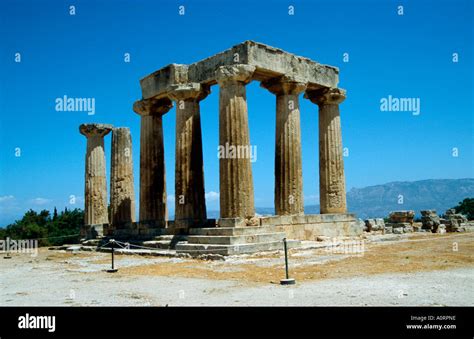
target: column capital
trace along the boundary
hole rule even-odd
[[[97,135],[102,137],[108,134],[113,128],[113,126],[109,124],[93,123],[89,124],[82,124],[79,126],[79,130],[81,134],[87,137],[87,138],[92,136]]]
[[[261,82],[261,87],[262,87],[268,90],[272,93],[276,95],[288,94],[293,95],[297,95],[306,89],[307,83],[301,79],[294,77],[285,75],[278,77],[269,79],[265,81]]]
[[[183,101],[191,100],[195,100],[199,101],[202,100],[210,94],[210,88],[208,85],[204,85],[199,83],[189,83],[185,84],[179,84],[171,86],[171,91],[167,94],[171,100],[178,101],[185,100]]]
[[[217,82],[221,85],[227,82],[240,82],[245,84],[251,82],[253,74],[256,68],[257,67],[249,65],[241,64],[234,64],[236,65],[220,66],[216,71],[215,76]]]
[[[136,101],[133,106],[133,110],[138,114],[143,116],[152,115],[161,116],[168,112],[173,106],[172,101],[168,98],[163,98],[159,99],[153,98],[145,99]]]
[[[318,105],[333,104],[340,104],[345,100],[346,96],[346,90],[338,88],[322,88],[322,89],[307,91],[306,92],[304,97],[308,99],[312,102]]]

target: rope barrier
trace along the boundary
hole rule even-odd
[[[78,234],[68,235],[63,236],[49,237],[38,238],[24,239],[15,239],[8,237],[7,238],[11,239],[9,240],[17,241],[32,240],[36,240],[53,239],[65,238],[79,236],[80,234],[79,232]]]
[[[97,252],[98,249],[105,248],[113,242],[108,241],[110,242],[108,242],[104,245],[100,246],[99,245],[96,249]]]
[[[143,249],[151,250],[155,251],[161,249],[157,248],[142,246],[133,244],[125,243],[115,240],[115,243],[119,244],[123,244],[127,245],[127,244],[131,247],[135,247]],[[195,250],[191,249],[187,249],[182,253],[193,252],[215,252],[220,250],[222,249],[197,249]],[[285,249],[283,248],[281,249],[275,249],[275,251],[280,251]],[[124,248],[128,250],[133,250],[130,248]],[[130,253],[137,254],[137,253],[130,252]],[[234,245],[238,247],[240,245]]]

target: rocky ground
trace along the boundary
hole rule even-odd
[[[13,254],[11,259],[0,259],[0,305],[26,305],[31,306],[58,305],[84,306],[105,305],[146,305],[161,306],[200,305],[228,305],[232,306],[261,305],[468,305],[474,305],[474,233],[381,235],[369,236],[363,242],[336,244],[331,242],[305,243],[303,248],[290,250],[290,275],[298,281],[295,286],[279,286],[279,280],[284,277],[284,257],[282,252],[227,257],[225,261],[219,260],[204,260],[176,257],[154,257],[129,254],[116,256],[117,273],[105,273],[105,269],[110,268],[110,253],[41,249],[36,257],[26,254]]]

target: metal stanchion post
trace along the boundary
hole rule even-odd
[[[111,245],[112,243],[111,254],[111,269],[108,269],[107,272],[110,273],[114,273],[118,271],[118,269],[114,268],[114,256],[115,242],[112,238],[109,242]]]
[[[286,275],[286,279],[281,279],[280,282],[281,285],[291,285],[295,284],[295,279],[291,278],[289,278],[288,265],[287,243],[286,238],[285,237],[283,240],[285,256],[285,265]]]

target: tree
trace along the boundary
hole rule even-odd
[[[466,198],[456,206],[452,208],[454,208],[456,212],[456,213],[460,213],[465,215],[466,216],[468,220],[474,220],[474,198]]]
[[[17,220],[12,224],[8,225],[5,229],[0,229],[0,238],[10,237],[12,239],[39,239],[39,246],[58,245],[69,243],[77,243],[79,240],[79,233],[83,223],[83,211],[79,209],[69,210],[66,209],[58,215],[55,207],[52,218],[49,211],[43,210],[38,213],[31,209],[25,213],[21,220]]]

